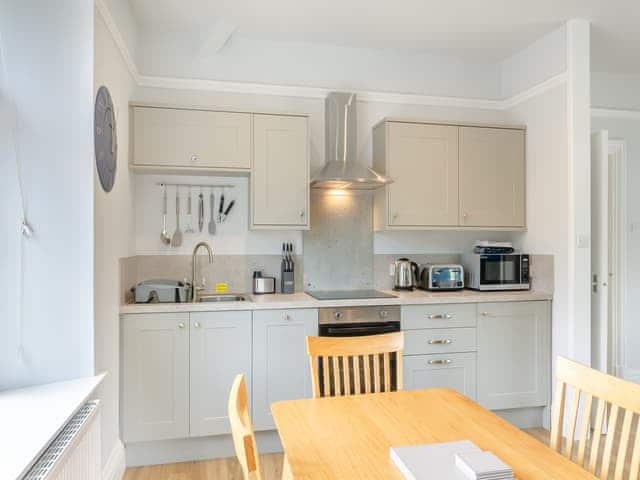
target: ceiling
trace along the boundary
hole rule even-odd
[[[324,0],[311,2],[307,0],[129,0],[140,29],[146,33],[215,32],[216,25],[223,25],[226,32],[253,38],[282,41],[311,42],[358,47],[404,49],[436,52],[456,56],[466,61],[495,62],[506,58],[571,18],[586,18],[592,22],[592,70],[640,74],[640,2],[636,0],[617,0],[611,3],[600,0],[485,0],[481,1],[471,0]]]

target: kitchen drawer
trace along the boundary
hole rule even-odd
[[[476,353],[457,353],[451,354],[404,356],[403,361],[403,369],[404,389],[452,388],[475,400],[477,396],[477,370]]]
[[[449,329],[434,329],[410,330],[405,332],[405,340],[404,355],[412,355],[457,352],[468,352],[477,350],[477,337],[475,328],[453,328]]]
[[[476,304],[440,304],[438,305],[411,305],[402,307],[402,329],[407,330],[431,328],[476,327]]]

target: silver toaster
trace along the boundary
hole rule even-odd
[[[419,288],[426,290],[459,290],[464,288],[464,269],[462,265],[456,264],[430,264],[426,265],[421,265],[419,279]]]
[[[132,289],[134,293],[135,303],[181,303],[189,301],[190,285],[181,281],[157,279],[155,280],[147,280],[139,283]]]

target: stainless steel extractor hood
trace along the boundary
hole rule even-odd
[[[356,95],[352,93],[331,92],[325,100],[325,117],[326,153],[327,161],[325,166],[315,174],[311,181],[312,188],[331,189],[346,189],[369,190],[376,189],[392,182],[391,178],[380,174],[370,168],[360,165],[357,161],[356,122]]]

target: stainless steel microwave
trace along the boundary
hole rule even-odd
[[[467,288],[484,291],[525,290],[530,290],[529,267],[529,254],[469,254],[463,256],[463,262],[465,273],[465,283]]]

